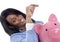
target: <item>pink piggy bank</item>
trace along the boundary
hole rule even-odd
[[[51,14],[47,23],[42,25],[43,24],[36,23],[34,27],[34,28],[36,32],[39,36],[40,42],[60,42],[60,22],[58,22],[56,16],[53,14]]]

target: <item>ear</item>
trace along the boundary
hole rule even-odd
[[[34,25],[34,29],[37,34],[40,34],[41,30],[41,28],[44,26],[42,24],[38,24],[38,23]]]
[[[49,18],[49,21],[57,21],[57,19],[55,15],[53,14],[51,14]]]

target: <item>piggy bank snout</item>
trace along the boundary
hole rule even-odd
[[[54,29],[50,29],[48,32],[49,37],[54,38],[60,38],[60,28],[52,28]]]

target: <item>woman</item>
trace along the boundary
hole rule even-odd
[[[37,5],[33,5],[35,4],[28,6],[26,9],[26,15],[23,13],[15,9],[9,8],[5,10],[1,13],[1,23],[5,31],[9,36],[10,34],[11,40],[11,42],[38,42],[38,39],[36,34],[34,30],[33,29],[28,31],[25,29],[30,26],[25,26],[29,24],[27,23],[34,23],[36,22],[32,19],[31,18],[31,17],[33,14],[35,7],[37,7]],[[31,26],[31,28],[32,28],[32,27]]]

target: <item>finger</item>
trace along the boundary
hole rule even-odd
[[[32,8],[31,10],[30,8],[30,12],[33,14],[35,9],[36,8]]]
[[[27,9],[32,8],[32,9],[36,7],[38,7],[38,5],[32,4],[30,5],[27,7],[26,6]]]
[[[26,8],[26,12],[27,10],[29,13],[29,10],[32,15],[34,11],[36,6],[37,6],[39,5],[32,4]]]
[[[31,6],[38,7],[40,5],[32,4],[31,5]]]

